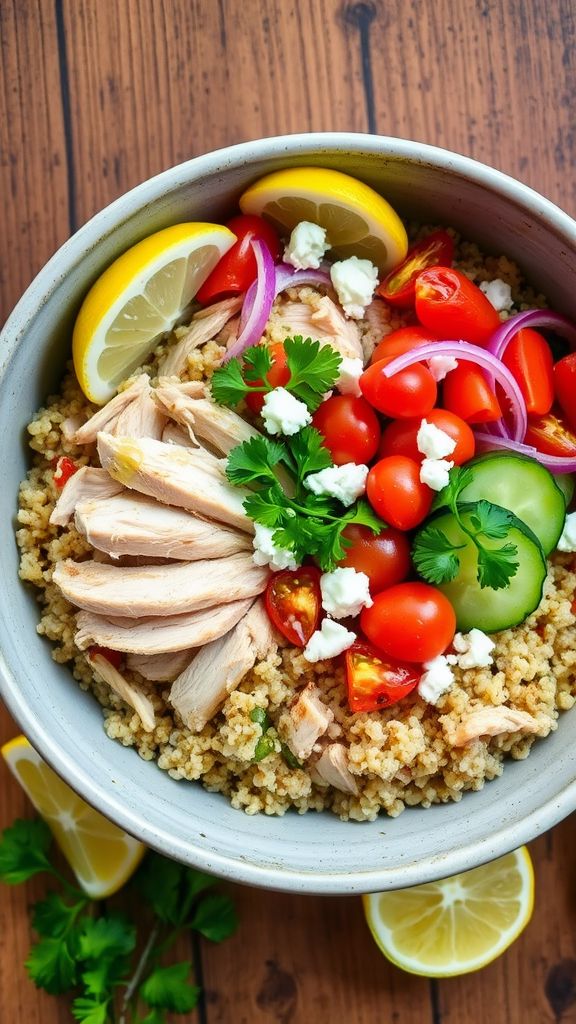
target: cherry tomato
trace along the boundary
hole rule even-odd
[[[348,698],[351,713],[376,711],[396,703],[410,693],[418,684],[421,674],[413,665],[384,660],[381,653],[369,644],[364,642],[356,642],[347,650],[345,655]]]
[[[529,328],[525,328],[518,331],[509,343],[502,357],[502,361],[512,374],[517,382],[525,400],[528,413],[542,415],[550,412],[554,399],[553,355],[547,342],[540,333]]]
[[[268,583],[265,596],[266,609],[271,620],[278,630],[295,646],[304,647],[317,627],[321,610],[320,571],[312,566],[304,566],[295,570],[286,570],[273,574]]]
[[[117,651],[107,648],[94,645],[88,649],[89,659],[96,655],[99,655],[107,660],[115,668],[119,670],[123,657],[122,652]]]
[[[403,661],[422,663],[429,661],[445,651],[454,637],[456,626],[456,617],[450,602],[439,590],[428,584],[417,582],[405,582],[392,587],[377,595],[371,607],[361,611],[361,628],[372,643],[389,657]]]
[[[571,428],[576,430],[576,353],[572,353],[559,360],[554,366],[553,371],[554,386],[557,399],[562,409],[563,414]]]
[[[313,426],[317,428],[324,437],[324,443],[330,452],[335,465],[341,465],[352,462],[361,464],[370,462],[377,451],[380,438],[380,425],[374,410],[364,398],[347,395],[331,397],[321,404],[312,419]]]
[[[527,431],[525,437],[525,443],[533,446],[543,453],[563,457],[576,457],[576,435],[556,414],[550,413],[545,416],[537,417],[529,417]]]
[[[415,281],[419,274],[427,268],[440,265],[450,267],[452,262],[454,251],[454,242],[448,233],[442,230],[433,233],[410,248],[404,261],[386,276],[376,292],[385,299],[389,304],[403,308],[414,306],[415,296]]]
[[[489,385],[481,369],[474,364],[460,359],[456,368],[448,373],[444,381],[443,390],[443,405],[452,413],[469,423],[483,423],[496,421],[502,417],[502,411],[496,395]]]
[[[436,382],[427,367],[419,362],[388,377],[384,373],[386,365],[382,360],[368,367],[360,377],[359,385],[363,395],[377,410],[391,417],[403,418],[426,415],[433,408],[437,398],[437,387]]]
[[[417,435],[423,419],[418,417],[413,419],[396,420],[390,423],[384,428],[379,449],[379,456],[383,458],[394,455],[403,455],[418,462],[424,458],[417,445]],[[457,465],[461,465],[473,458],[475,451],[475,440],[473,432],[466,422],[458,416],[444,409],[432,409],[425,417],[426,421],[449,435],[456,443],[456,449],[446,457]]]
[[[283,343],[275,343],[270,346],[270,353],[272,360],[272,365],[267,375],[267,381],[274,387],[284,386],[289,380],[291,375],[287,365],[285,349]],[[260,413],[264,403],[264,393],[255,393],[246,395],[246,402],[251,411],[255,414]],[[261,386],[263,382],[259,380],[253,384]]]
[[[258,239],[264,242],[270,250],[274,260],[279,259],[281,248],[277,233],[269,223],[258,215],[237,215],[229,221],[227,227],[236,235],[237,240],[221,259],[196,294],[196,300],[205,305],[228,296],[239,294],[246,291],[257,275],[257,266],[251,243],[252,239]]]
[[[370,593],[374,594],[405,579],[409,574],[411,566],[409,542],[405,534],[396,529],[389,527],[383,530],[379,535],[375,535],[367,526],[349,525],[343,532],[343,537],[353,542],[346,552],[346,556],[337,564],[354,568],[358,572],[363,572],[368,576],[370,583]]]
[[[463,274],[452,268],[436,267],[424,271],[417,277],[415,286],[416,294],[416,314],[423,325],[437,332],[446,340],[463,340],[480,345],[485,345],[493,333],[500,325],[500,319],[498,313],[480,289]]]
[[[66,456],[63,456],[58,459],[55,472],[53,477],[55,486],[59,489],[63,488],[72,475],[77,472],[78,467],[75,462]]]
[[[441,340],[435,333],[419,326],[407,326],[393,331],[382,339],[375,348],[370,362],[375,363],[381,360],[389,360],[405,353],[419,346]]]
[[[400,530],[410,530],[419,524],[429,513],[434,493],[428,486],[420,481],[420,467],[417,462],[401,455],[381,459],[371,468],[368,475],[366,493],[370,503],[377,513],[384,521]]]

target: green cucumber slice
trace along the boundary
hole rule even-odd
[[[427,521],[438,529],[456,546],[463,545],[457,552],[460,563],[458,574],[453,581],[437,585],[439,590],[448,598],[456,613],[458,630],[466,632],[475,627],[487,633],[494,633],[522,623],[539,605],[547,572],[546,559],[538,538],[522,521],[515,517],[505,541],[482,539],[483,546],[496,549],[506,542],[514,543],[517,547],[518,570],[507,587],[499,590],[480,587],[477,578],[477,549],[471,540],[462,530],[452,512],[441,510]],[[465,525],[470,528],[470,516],[475,512],[475,504],[459,507],[459,513]]]
[[[565,500],[566,507],[568,507],[570,504],[574,495],[575,485],[575,481],[574,474],[561,474],[553,476],[557,485],[563,493]]]

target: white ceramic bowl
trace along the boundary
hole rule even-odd
[[[319,134],[282,137],[243,144],[194,159],[141,184],[93,218],[55,254],[27,290],[5,327],[0,344],[0,443],[2,474],[0,497],[0,690],[10,710],[38,751],[85,799],[138,838],[167,855],[222,876],[270,888],[321,893],[348,893],[404,887],[464,870],[507,852],[552,826],[576,807],[574,755],[576,712],[562,716],[557,732],[535,746],[527,761],[507,763],[502,777],[486,785],[481,792],[466,794],[461,803],[407,810],[396,820],[383,816],[373,823],[344,823],[330,814],[249,817],[233,809],[223,796],[206,792],[199,783],[178,782],[104,735],[100,708],[89,695],[81,692],[67,670],[51,661],[50,645],[35,633],[39,610],[32,591],[18,581],[14,523],[18,485],[28,466],[24,427],[58,381],[70,349],[71,327],[81,301],[91,283],[112,260],[141,237],[175,222],[198,219],[219,221],[231,213],[243,188],[262,175],[281,167],[312,164],[333,167],[359,177],[378,189],[405,217],[451,224],[492,252],[504,252],[519,262],[557,310],[576,317],[576,223],[531,189],[490,168],[446,151],[395,139],[353,134]]]

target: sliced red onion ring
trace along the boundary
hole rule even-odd
[[[483,451],[504,449],[528,456],[539,462],[555,474],[576,473],[576,457],[555,456],[540,452],[535,447],[506,438],[497,437],[480,432],[475,432],[476,440]]]
[[[297,286],[313,285],[331,286],[331,280],[328,272],[320,269],[315,269],[297,270],[289,264],[285,263],[281,263],[275,267],[276,277],[276,295],[287,288]]]
[[[246,294],[243,304],[238,337],[225,354],[223,362],[240,355],[244,350],[260,341],[270,314],[275,295],[275,269],[273,259],[269,249],[264,242],[258,239],[252,239],[251,243],[258,268],[256,281],[251,285]]]
[[[566,338],[576,349],[576,326],[562,315],[545,309],[537,309],[521,312],[511,317],[500,326],[492,335],[487,346],[487,350],[497,357],[501,358],[513,336],[520,330],[527,327],[549,329]]]
[[[426,360],[435,355],[445,355],[471,362],[477,365],[495,378],[502,387],[510,401],[513,426],[513,440],[519,442],[523,441],[527,427],[526,406],[518,384],[508,369],[494,355],[483,348],[464,341],[444,341],[430,343],[416,348],[396,358],[383,367],[383,373],[388,377],[416,363]]]

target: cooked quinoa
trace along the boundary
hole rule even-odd
[[[51,581],[54,565],[65,558],[81,559],[93,550],[71,525],[63,529],[48,524],[58,493],[52,478],[58,456],[68,455],[79,465],[89,464],[95,453],[93,446],[78,447],[64,438],[61,425],[67,420],[82,422],[94,411],[84,397],[69,366],[59,395],[51,396],[28,427],[34,463],[20,489],[17,539],[21,553],[20,578],[36,586],[41,610],[38,632],[52,642],[55,661],[68,664],[81,689],[91,689],[103,710],[105,732],[179,780],[200,780],[206,789],[226,794],[234,807],[252,813],[282,814],[292,806],[300,812],[329,809],[345,820],[373,820],[382,810],[394,817],[406,807],[459,800],[464,790],[480,790],[485,782],[501,774],[506,756],[525,759],[536,736],[517,733],[477,739],[463,747],[453,747],[454,733],[464,713],[501,704],[531,714],[538,721],[538,737],[544,738],[557,727],[558,712],[570,709],[576,698],[576,556],[556,553],[550,561],[544,596],[539,608],[520,626],[495,635],[494,664],[487,668],[454,669],[455,684],[433,707],[414,692],[400,703],[379,712],[350,714],[347,704],[343,669],[337,659],[312,664],[279,637],[279,648],[249,672],[218,713],[198,734],[188,730],[168,703],[169,684],[152,683],[133,673],[122,674],[153,702],[156,726],[146,733],[139,717],[97,674],[85,655],[74,646],[75,611]],[[335,717],[327,734],[348,746],[349,768],[359,784],[357,797],[314,782],[305,767],[290,767],[283,754],[285,709],[297,692],[309,681],[316,682]],[[500,278],[511,285],[515,311],[545,305],[545,299],[527,287],[516,264],[505,257],[485,257],[474,243],[458,242],[456,266],[477,282]],[[222,337],[203,346],[189,357],[185,380],[208,378],[223,354]],[[253,759],[262,730],[250,717],[255,708],[266,709],[273,725],[267,734],[275,749],[257,764]],[[385,331],[368,321],[361,325],[364,350],[368,354]],[[269,341],[284,340],[281,320],[273,313],[267,330]],[[146,369],[152,376],[166,345],[162,345]],[[402,326],[402,316],[392,316],[385,330]],[[299,298],[315,303],[312,290],[300,289]]]

